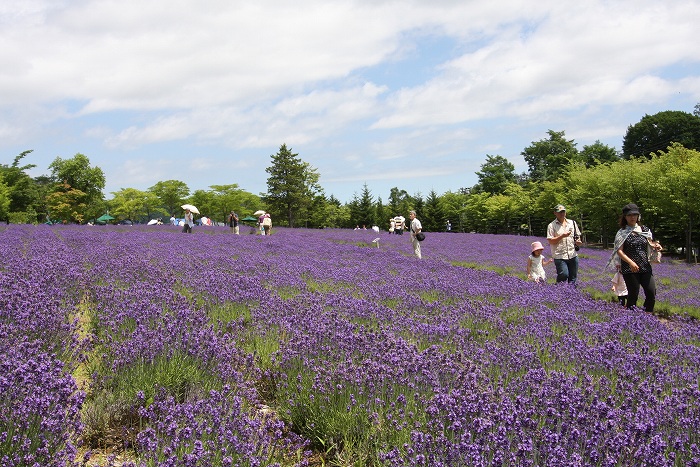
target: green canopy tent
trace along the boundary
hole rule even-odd
[[[97,218],[95,222],[97,223],[106,224],[108,221],[116,219],[108,214],[105,214],[98,218]]]
[[[249,221],[257,222],[258,220],[259,219],[249,216],[246,217],[240,220],[244,222]]]

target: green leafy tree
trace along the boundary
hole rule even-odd
[[[484,198],[485,217],[487,228],[486,233],[501,234],[507,234],[512,233],[518,230],[520,224],[517,220],[519,216],[516,207],[516,200],[510,196],[503,194],[495,194]]]
[[[351,200],[347,203],[347,207],[350,214],[350,224],[352,224],[347,227],[352,227],[359,226],[359,222],[356,221],[361,217],[360,200],[357,192],[354,192]]]
[[[220,222],[227,222],[228,215],[232,210],[238,213],[240,218],[245,217],[241,215],[244,210],[252,212],[257,210],[260,203],[259,197],[246,192],[240,188],[237,184],[228,184],[226,185],[212,185],[210,187],[214,196],[211,217]],[[251,204],[251,196],[253,196],[255,201]]]
[[[162,222],[163,221],[168,221],[162,218],[167,217],[171,214],[162,206],[160,199],[153,193],[149,191],[145,191],[143,196],[144,206],[144,210],[146,214],[146,217],[148,220],[160,218]]]
[[[667,152],[660,151],[652,160],[650,174],[653,190],[657,195],[654,200],[664,220],[654,231],[654,235],[665,240],[661,243],[668,247],[677,246],[682,247],[687,262],[691,262],[692,256],[693,236],[694,226],[700,218],[700,182],[700,152],[686,148],[677,143],[671,146]]]
[[[0,171],[0,220],[4,219],[9,220],[9,209],[11,202],[10,194],[11,192],[7,185],[4,182],[4,176]]]
[[[624,159],[637,158],[651,158],[652,153],[666,149],[674,143],[679,143],[689,149],[700,150],[700,117],[681,111],[664,111],[651,115],[645,115],[638,123],[629,126],[623,141],[623,155]]]
[[[50,220],[50,209],[48,203],[48,198],[52,191],[55,185],[51,178],[47,175],[41,175],[33,179],[34,185],[37,191],[37,204],[35,209],[37,214],[37,221],[42,223]]]
[[[310,218],[311,210],[315,197],[322,192],[319,182],[319,175],[317,171],[301,159],[283,144],[277,154],[271,155],[272,163],[266,170],[270,175],[267,181],[267,193],[263,195],[263,199],[272,215],[286,222],[288,226],[294,227],[297,221],[305,222]]]
[[[315,209],[312,218],[313,222],[316,227],[345,228],[353,227],[349,205],[344,205],[332,195],[327,199],[323,197],[324,202],[320,205],[318,209]]]
[[[457,232],[466,230],[464,219],[465,209],[469,195],[469,194],[462,192],[454,192],[448,191],[440,197],[439,202],[447,222],[448,219],[452,226],[452,231]]]
[[[440,198],[434,189],[429,192],[429,193],[424,206],[418,216],[425,231],[444,231],[447,218],[443,210],[443,206],[440,202]]]
[[[580,216],[577,220],[584,235],[585,241],[592,243],[599,243],[608,248],[610,240],[618,230],[616,223],[621,207],[620,200],[623,195],[618,184],[618,178],[621,174],[620,167],[626,165],[621,161],[613,163],[597,165],[587,169],[580,163],[571,167],[569,180],[571,189],[567,192],[569,199],[574,205],[579,207]]]
[[[82,199],[74,199],[71,204],[75,208],[81,206],[82,211],[70,216],[73,220],[77,218],[86,219],[93,218],[103,208],[103,190],[106,182],[104,174],[100,167],[91,167],[89,157],[79,153],[69,159],[56,158],[49,166],[52,179],[57,185],[55,193],[59,193],[58,197],[65,196],[69,193],[72,200],[80,191]],[[72,190],[65,188],[67,184]]]
[[[10,203],[8,209],[7,218],[11,218],[12,222],[25,223],[38,221],[36,210],[41,205],[39,197],[39,193],[35,181],[25,172],[37,166],[33,164],[27,164],[20,167],[20,161],[32,152],[32,150],[27,150],[16,156],[13,162],[10,166],[4,165],[0,165],[0,173],[8,189]]]
[[[59,183],[53,187],[53,191],[47,196],[47,203],[52,221],[58,220],[73,223],[81,223],[86,219],[85,214],[87,210],[87,206],[86,201],[88,198],[86,194],[67,183]]]
[[[411,203],[411,199],[406,190],[400,190],[396,187],[390,189],[389,201],[388,205],[390,210],[390,216],[394,217],[398,215],[402,215],[406,218],[406,212],[410,211]]]
[[[215,192],[208,190],[195,190],[186,202],[190,203],[197,207],[200,213],[199,215],[194,215],[197,217],[212,217],[212,212],[215,216],[218,211],[217,206],[219,204],[217,201]],[[219,220],[223,222],[225,220]]]
[[[377,225],[381,229],[389,229],[389,218],[393,217],[390,213],[390,209],[383,202],[381,197],[378,197],[376,202],[374,211],[375,215],[374,222],[372,225]]]
[[[409,198],[410,203],[407,210],[401,212],[401,215],[408,219],[408,215],[411,210],[415,210],[418,216],[422,215],[424,210],[425,205],[425,201],[422,196],[421,192],[417,192]]]
[[[609,195],[612,199],[616,200],[619,204],[617,212],[621,213],[622,206],[630,202],[634,202],[644,209],[644,214],[645,222],[649,222],[654,213],[655,209],[651,208],[657,195],[650,188],[655,182],[652,175],[649,170],[651,166],[647,165],[647,159],[633,159],[635,160],[622,161],[611,166],[612,172],[612,176],[615,180],[615,185],[610,188]]]
[[[475,173],[480,181],[474,188],[474,192],[484,192],[494,194],[500,194],[504,193],[507,186],[511,183],[515,183],[517,179],[515,172],[515,166],[505,158],[499,155],[494,156],[488,155],[485,163],[481,165],[481,171]]]
[[[357,208],[354,214],[356,214],[356,224],[370,228],[375,222],[376,217],[375,213],[374,198],[366,183],[364,183],[360,198],[358,199]]]
[[[513,224],[510,230],[517,231],[521,234],[532,235],[532,217],[534,213],[532,204],[531,191],[517,183],[509,183],[503,194],[509,197],[512,201],[512,208],[514,211],[512,215]]]
[[[489,219],[486,202],[491,195],[487,193],[473,193],[467,198],[463,213],[464,230],[470,232],[486,233],[489,232]]]
[[[575,161],[579,155],[574,140],[565,140],[565,131],[557,132],[548,129],[549,138],[534,142],[528,147],[523,150],[522,154],[529,167],[529,176],[531,181],[554,181],[560,178],[566,167],[571,161]]]
[[[189,196],[190,190],[184,182],[176,180],[169,180],[165,181],[160,181],[148,189],[148,191],[156,195],[160,201],[162,207],[166,209],[168,214],[175,215],[181,211],[181,205],[184,204],[184,200]]]
[[[109,203],[111,215],[118,219],[128,219],[136,221],[148,220],[165,215],[167,213],[161,208],[156,207],[159,203],[159,199],[153,193],[132,188],[123,188],[116,192],[112,192],[113,197]]]
[[[105,177],[103,171],[98,167],[91,167],[89,157],[79,153],[69,159],[64,159],[57,157],[49,166],[52,172],[52,178],[59,183],[64,183],[75,189],[83,192],[91,199],[102,197],[102,190],[105,184]]]
[[[324,194],[320,193],[315,195],[309,206],[308,213],[305,217],[304,223],[306,228],[324,228],[330,226],[328,220],[325,216],[328,212],[328,205],[329,203]]]
[[[261,197],[255,194],[245,191],[243,191],[240,196],[240,200],[239,215],[244,215],[251,214],[260,209],[263,204]]]
[[[579,155],[579,157],[583,162],[587,168],[593,167],[597,165],[611,163],[620,160],[620,157],[614,147],[607,146],[596,139],[596,142],[590,145],[584,145]]]

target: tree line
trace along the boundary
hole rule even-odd
[[[192,203],[213,220],[223,222],[232,209],[242,218],[263,207],[274,216],[276,225],[315,228],[352,228],[358,225],[386,229],[390,218],[415,209],[426,231],[444,231],[449,221],[452,231],[503,234],[543,235],[555,204],[561,203],[567,206],[569,216],[580,222],[586,241],[607,246],[615,234],[621,206],[634,201],[642,208],[643,220],[667,246],[679,251],[690,261],[696,245],[692,235],[700,206],[700,107],[698,103],[693,114],[679,111],[667,111],[645,116],[637,123],[628,127],[621,152],[598,141],[579,150],[575,141],[567,139],[564,131],[549,130],[546,138],[533,142],[520,153],[529,167],[526,173],[516,174],[514,165],[501,155],[488,155],[477,174],[478,184],[439,194],[433,191],[425,195],[393,187],[385,200],[373,194],[367,184],[346,203],[324,193],[318,172],[283,143],[268,165],[267,192],[257,195],[245,191],[236,184],[212,185],[206,190],[191,191],[184,182],[177,180],[161,181],[144,191],[131,188],[120,189],[108,200],[104,198],[105,175],[99,167],[92,167],[86,155],[78,154],[69,159],[56,158],[49,166],[50,174],[32,178],[26,172],[36,165],[21,163],[32,151],[24,151],[9,165],[0,165],[0,218],[13,223],[69,222],[82,223],[93,221],[108,212],[113,217],[141,222],[160,217],[178,216],[182,203]]]

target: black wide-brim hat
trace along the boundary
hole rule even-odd
[[[631,214],[635,214],[639,215],[640,213],[639,209],[637,205],[633,203],[629,203],[623,207],[622,211],[624,216]]]

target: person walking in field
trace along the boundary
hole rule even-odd
[[[231,233],[234,233],[235,235],[239,235],[240,231],[239,230],[239,219],[237,214],[233,211],[231,211],[228,218],[229,228],[230,226]]]
[[[531,253],[528,257],[526,272],[527,272],[527,277],[537,283],[546,283],[546,274],[544,266],[555,261],[553,258],[547,260],[542,253],[543,253],[544,249],[541,242],[537,241],[531,244]]]
[[[421,222],[416,217],[416,212],[411,210],[409,214],[410,222],[410,229],[411,241],[414,251],[415,256],[419,259],[423,258],[422,257],[420,241],[418,240],[417,235],[421,232],[422,228]]]
[[[262,226],[264,235],[271,235],[271,231],[272,225],[271,217],[269,213],[267,213],[263,215]]]
[[[263,222],[265,217],[265,213],[264,212],[259,216],[257,226],[257,233],[255,234],[259,233],[260,235],[264,235],[264,231]]]
[[[575,221],[566,218],[566,208],[559,203],[554,209],[556,219],[549,224],[547,230],[547,240],[550,245],[557,272],[556,283],[567,282],[575,286],[576,284],[579,263],[578,254],[578,248],[582,243],[580,239],[580,231]]]
[[[191,209],[185,209],[184,223],[182,232],[185,233],[192,233],[192,228],[194,224],[193,217],[193,213],[189,210]]]
[[[394,219],[394,233],[398,235],[402,235],[403,234],[405,218],[402,216],[396,216]]]
[[[660,261],[661,244],[653,238],[651,230],[646,226],[640,223],[641,217],[638,205],[631,203],[623,207],[620,222],[620,228],[615,237],[613,255],[608,265],[613,264],[617,267],[622,275],[628,291],[626,305],[628,309],[636,308],[640,287],[644,290],[645,297],[644,304],[644,311],[653,313],[655,305],[656,286],[651,263],[655,261]]]

